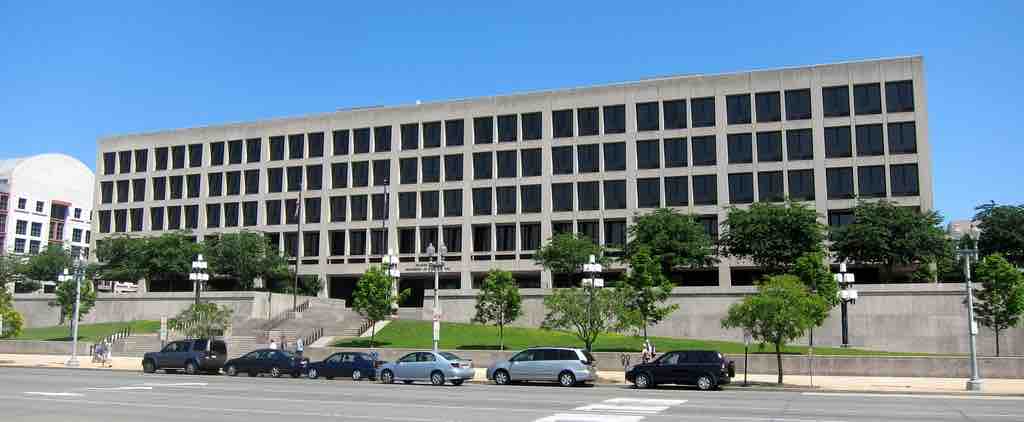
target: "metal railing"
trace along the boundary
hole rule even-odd
[[[305,301],[289,310],[281,313],[271,319],[260,328],[263,331],[271,330],[288,320],[294,319],[296,313],[304,312],[309,309],[310,303],[309,301]]]
[[[124,327],[114,331],[106,336],[103,337],[95,343],[90,345],[90,355],[94,354],[97,345],[103,343],[113,344],[128,337],[132,335],[132,331],[131,327]]]
[[[303,338],[304,342],[302,343],[307,346],[312,344],[318,340],[323,337],[324,330],[321,326],[313,329],[311,333]]]

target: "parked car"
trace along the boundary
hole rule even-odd
[[[367,353],[351,352],[340,352],[331,355],[322,361],[310,363],[307,370],[307,376],[311,379],[316,379],[321,376],[330,379],[337,377],[350,377],[356,381],[366,378],[373,380],[377,379],[377,368],[387,362],[379,361],[375,361],[371,355]]]
[[[230,376],[235,376],[241,373],[246,373],[250,376],[266,373],[274,377],[278,377],[287,374],[295,378],[302,376],[305,372],[309,359],[304,359],[289,351],[270,349],[261,349],[250,352],[243,356],[229,360],[224,364],[224,372]]]
[[[487,369],[487,379],[492,380],[497,384],[504,385],[520,381],[532,381],[557,382],[564,387],[572,386],[582,383],[595,381],[597,377],[596,361],[590,353],[582,349],[564,348],[531,348],[522,351],[505,361],[500,361],[495,363]]]
[[[730,383],[731,378],[735,376],[735,363],[728,360],[719,352],[713,351],[695,350],[697,351],[677,351],[667,352],[652,362],[636,365],[629,369],[625,375],[626,380],[633,383],[636,388],[649,388],[661,384],[674,384],[695,385],[701,390],[709,390]]]
[[[161,369],[170,374],[182,368],[187,374],[197,374],[201,372],[218,372],[223,365],[227,356],[227,347],[225,341],[213,339],[194,339],[171,342],[167,344],[158,352],[150,352],[143,355],[142,364],[145,373],[151,373]]]
[[[417,381],[428,381],[435,385],[443,385],[446,381],[456,386],[460,385],[464,382],[473,378],[475,373],[471,361],[463,359],[449,352],[412,352],[393,362],[382,365],[380,369],[380,380],[387,385],[399,380],[408,384]]]

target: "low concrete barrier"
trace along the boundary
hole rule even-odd
[[[72,342],[68,341],[41,341],[19,340],[0,340],[0,353],[5,354],[21,354],[44,355],[70,355],[72,350]],[[78,345],[78,355],[84,356],[89,354],[91,343],[80,341]],[[112,352],[117,353],[116,347]]]

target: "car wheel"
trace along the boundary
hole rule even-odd
[[[390,384],[394,382],[394,378],[393,373],[389,370],[384,370],[381,374],[380,378],[382,383],[385,384]]]
[[[238,372],[237,373],[237,369],[234,365],[230,365],[225,369],[225,373],[230,376],[237,376]]]
[[[445,377],[441,371],[433,371],[430,378],[432,385],[437,386],[444,385],[445,381]]]
[[[144,361],[143,362],[143,369],[144,373],[153,373],[156,371],[156,367],[154,362],[150,360],[146,360]]]
[[[185,373],[189,375],[197,375],[198,373],[198,369],[197,365],[193,362],[187,362],[185,368]]]
[[[646,389],[652,387],[652,381],[650,375],[645,373],[637,374],[634,380],[634,386],[639,389]]]
[[[496,384],[501,385],[506,385],[510,384],[510,377],[507,371],[503,370],[499,370],[494,373],[494,380]]]
[[[697,378],[696,384],[698,389],[706,391],[714,388],[715,384],[713,378],[709,375],[704,374]]]
[[[315,368],[310,368],[307,373],[307,377],[314,380],[318,378],[319,376],[318,370]]]
[[[575,377],[572,373],[568,371],[563,371],[559,376],[559,384],[564,387],[570,387],[575,385],[576,381]]]
[[[454,386],[459,386],[463,384],[464,380],[458,379],[460,380],[452,380],[451,383]]]
[[[270,373],[271,376],[275,378],[280,377],[281,375],[281,371],[280,369],[276,367],[272,367]]]
[[[355,369],[352,373],[352,377],[353,381],[358,381],[362,380],[363,377],[361,372],[359,369]]]

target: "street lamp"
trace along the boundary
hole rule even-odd
[[[196,260],[192,262],[192,271],[189,275],[189,280],[194,281],[195,297],[195,303],[197,306],[200,302],[201,291],[204,285],[209,279],[209,275],[206,271],[208,267],[208,263],[203,258],[202,254],[199,254]]]
[[[593,255],[589,255],[589,263],[583,265],[583,269],[584,273],[588,274],[590,278],[584,278],[582,281],[582,285],[588,289],[589,295],[588,312],[589,320],[593,323],[594,316],[593,313],[593,305],[596,289],[604,287],[604,280],[598,277],[603,270],[603,267],[600,263],[596,262],[596,257]]]
[[[855,304],[858,297],[858,293],[852,286],[856,280],[854,274],[847,272],[847,264],[841,261],[838,275],[834,274],[835,279],[840,288],[839,295],[841,302],[842,336],[842,342],[841,347],[846,348],[850,347],[849,346],[848,304]]]
[[[58,275],[58,282],[75,281],[76,285],[76,290],[75,303],[72,318],[72,332],[73,344],[71,357],[66,361],[65,365],[69,367],[79,367],[79,362],[77,357],[78,343],[78,333],[81,292],[81,285],[83,277],[83,268],[80,256],[75,258],[72,269],[65,268],[62,275]]]
[[[957,252],[963,262],[964,268],[964,275],[966,283],[967,309],[969,336],[969,346],[971,374],[969,379],[966,384],[966,391],[981,391],[983,386],[983,380],[980,378],[979,373],[976,350],[976,338],[978,330],[976,322],[974,318],[973,301],[973,290],[970,270],[971,260],[978,260],[978,251],[972,246],[961,247],[957,245]]]
[[[439,299],[439,273],[444,267],[443,257],[447,254],[447,247],[442,243],[436,252],[434,246],[431,242],[427,248],[426,252],[430,260],[428,265],[434,274],[433,333],[433,351],[436,353],[439,349],[441,309]]]
[[[298,197],[295,210],[296,222],[296,231],[295,252],[294,256],[295,260],[294,266],[293,291],[293,302],[292,313],[293,317],[298,317],[297,308],[297,299],[299,275],[299,257],[303,243],[301,230],[302,210],[304,206],[302,195],[304,186],[300,179],[298,189]]]
[[[399,261],[399,257],[393,253],[393,250],[389,248],[386,255],[382,258],[382,262],[385,266],[387,270],[388,276],[392,284],[392,297],[397,297],[398,293],[398,283],[401,273],[398,267]],[[397,313],[398,304],[395,301],[392,305],[392,309],[394,313]]]

